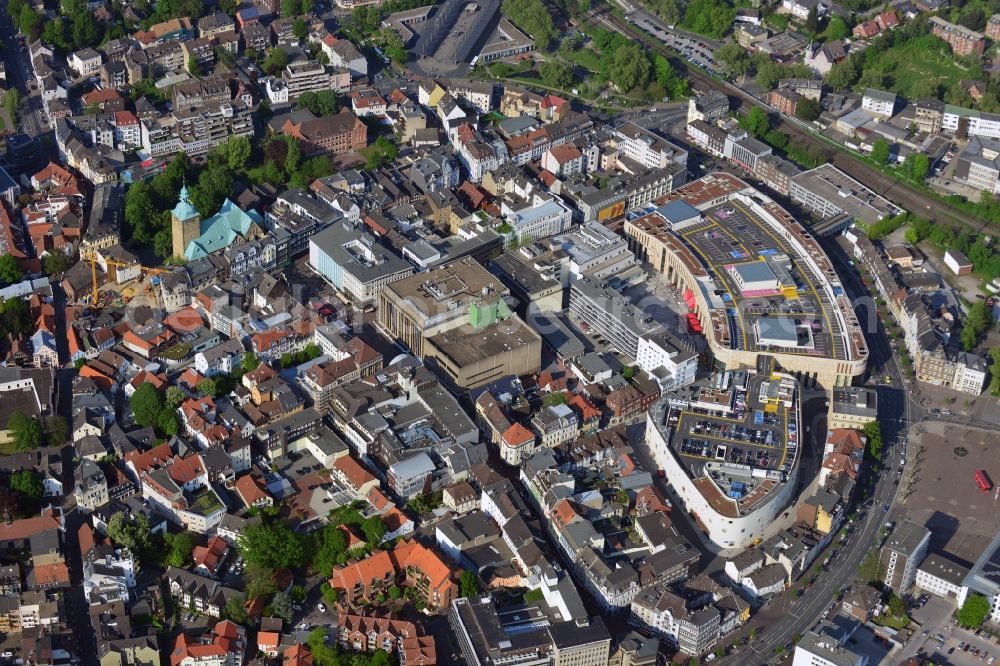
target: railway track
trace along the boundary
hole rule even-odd
[[[885,174],[854,158],[779,114],[775,113],[779,120],[777,129],[789,136],[792,141],[817,146],[823,150],[832,164],[856,180],[903,209],[936,222],[965,226],[980,232],[992,226],[990,222],[948,205]],[[774,112],[768,105],[733,84],[714,78],[682,61],[668,48],[601,7],[587,12],[587,19],[601,27],[613,29],[642,44],[649,50],[666,57],[674,68],[684,73],[694,88],[701,90],[714,89],[719,90],[736,102],[736,111],[746,106],[759,106]]]

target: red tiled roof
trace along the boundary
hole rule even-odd
[[[502,439],[505,444],[513,448],[534,442],[536,436],[527,428],[519,423],[513,423],[502,435]]]
[[[66,562],[55,562],[55,563],[36,565],[32,568],[37,585],[47,585],[59,583],[67,583],[71,580]]]
[[[376,480],[376,477],[364,467],[350,456],[346,455],[341,457],[334,462],[334,468],[340,472],[354,488],[355,490],[359,490],[368,483]]]
[[[218,536],[213,536],[208,541],[206,546],[196,546],[192,552],[192,558],[195,566],[203,566],[210,572],[214,574],[222,560],[229,547],[228,543],[222,538]]]
[[[259,501],[269,499],[270,495],[266,491],[261,481],[256,477],[250,474],[238,478],[235,485],[236,490],[247,506],[252,506]]]
[[[173,457],[173,452],[168,444],[163,443],[146,452],[135,452],[131,453],[126,456],[126,461],[132,465],[139,477],[152,470],[162,466]]]

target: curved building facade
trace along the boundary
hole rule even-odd
[[[654,459],[687,511],[712,542],[722,548],[744,547],[755,541],[790,503],[794,497],[800,466],[799,432],[801,421],[799,383],[792,375],[775,371],[772,364],[763,359],[757,370],[726,371],[664,396],[647,414],[646,440]]]
[[[773,357],[781,368],[808,383],[817,383],[827,388],[848,385],[866,370],[868,347],[852,306],[831,263],[815,239],[787,211],[743,181],[727,173],[715,173],[685,185],[639,215],[631,214],[623,226],[632,250],[681,290],[704,332],[718,368],[731,369],[754,366],[762,353]]]

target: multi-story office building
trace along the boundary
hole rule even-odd
[[[569,305],[570,314],[580,321],[588,324],[591,329],[606,338],[613,348],[630,359],[637,359],[640,337],[662,328],[649,315],[638,309],[617,291],[606,284],[585,276],[571,283]]]
[[[633,123],[626,123],[613,130],[612,134],[616,142],[618,150],[622,156],[632,160],[648,169],[662,169],[673,163],[686,167],[688,154],[686,150],[647,130]]]
[[[547,195],[537,194],[523,207],[510,207],[505,205],[504,215],[508,225],[499,229],[500,233],[511,242],[522,243],[553,235],[567,230],[572,223],[572,212],[560,199]]]
[[[918,567],[924,559],[930,539],[930,532],[926,527],[905,519],[898,525],[881,549],[879,564],[882,581],[896,594],[902,596],[913,584],[916,578]]]
[[[414,269],[410,264],[379,243],[372,235],[357,229],[348,223],[342,221],[334,224],[309,239],[309,266],[337,289],[358,304],[364,306],[372,306],[384,287],[395,281],[413,275]]]
[[[919,566],[916,574],[915,585],[919,589],[944,598],[957,599],[966,595],[965,580],[970,571],[967,567],[961,565],[942,555],[932,553],[927,556]]]
[[[508,666],[607,666],[610,652],[611,637],[605,624],[599,615],[589,619],[581,603],[572,620],[554,621],[536,610],[528,612],[527,616],[500,612],[491,597],[456,598],[451,604],[448,620],[464,660],[470,666],[493,666],[501,664]]]

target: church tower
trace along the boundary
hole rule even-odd
[[[171,213],[172,239],[172,254],[176,257],[183,258],[190,242],[198,238],[201,234],[200,223],[200,215],[190,202],[187,189],[185,183],[180,192],[180,199]]]

